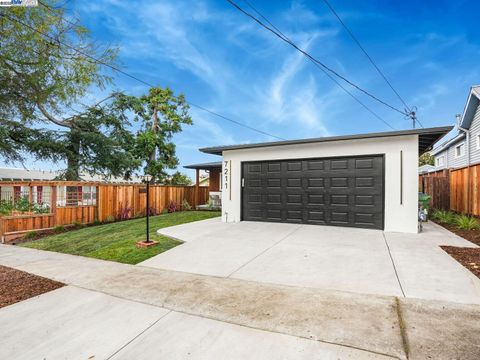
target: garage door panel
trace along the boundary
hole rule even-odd
[[[328,159],[311,159],[287,160],[255,163],[256,166],[251,166],[252,163],[244,163],[243,168],[244,183],[243,194],[243,210],[242,215],[244,220],[271,221],[347,226],[383,229],[383,203],[384,199],[383,178],[383,155],[361,157],[348,157]]]

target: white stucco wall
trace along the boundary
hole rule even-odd
[[[307,144],[279,146],[227,151],[223,152],[222,187],[222,221],[235,222],[241,221],[241,163],[248,161],[271,160],[344,156],[351,156],[381,154],[385,154],[385,231],[395,232],[417,233],[418,175],[418,135],[388,137],[339,141]],[[400,154],[403,150],[403,204],[400,204]],[[228,176],[224,173],[228,171]]]

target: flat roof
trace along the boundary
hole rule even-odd
[[[214,168],[221,168],[222,166],[222,162],[220,161],[216,161],[218,162],[213,162],[194,164],[184,166],[184,168],[191,169],[195,169],[206,170]]]
[[[278,141],[258,143],[221,146],[201,148],[200,151],[210,154],[218,155],[222,155],[223,151],[279,146],[316,143],[319,142],[325,142],[351,140],[384,137],[388,137],[410,135],[419,135],[419,153],[421,154],[430,150],[436,142],[452,130],[453,126],[444,126],[442,127],[425,128],[406,130],[383,132],[361,134],[347,135],[327,137],[313,138],[294,140]]]

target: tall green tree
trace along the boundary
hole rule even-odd
[[[426,165],[435,165],[435,161],[434,156],[433,156],[428,152],[426,152],[419,157],[419,166]]]
[[[110,47],[102,49],[91,40],[87,29],[77,23],[65,18],[64,9],[55,6],[55,1],[44,0],[38,7],[18,7],[0,8],[0,156],[9,161],[24,161],[27,153],[39,159],[66,162],[65,178],[69,180],[78,179],[80,171],[117,176],[130,174],[139,162],[129,152],[134,143],[128,131],[129,123],[117,94],[100,103],[77,108],[89,91],[99,92],[111,83],[111,77],[103,71],[101,64],[115,64],[118,49]]]
[[[125,103],[129,104],[130,108],[135,114],[135,120],[140,121],[141,125],[141,130],[137,133],[134,153],[136,157],[144,162],[145,166],[144,170],[146,174],[152,175],[154,181],[163,182],[168,178],[167,170],[176,168],[178,164],[178,159],[176,156],[176,147],[172,140],[174,134],[182,131],[182,125],[188,125],[192,124],[192,120],[189,114],[189,107],[183,94],[176,96],[171,89],[156,87],[149,90],[148,94],[140,97],[126,96],[123,98]]]

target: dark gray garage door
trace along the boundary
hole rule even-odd
[[[242,215],[243,220],[258,221],[300,223],[334,225],[367,228],[383,229],[384,217],[384,160],[383,155],[374,155],[370,156],[333,158],[305,159],[258,162],[243,162]]]

